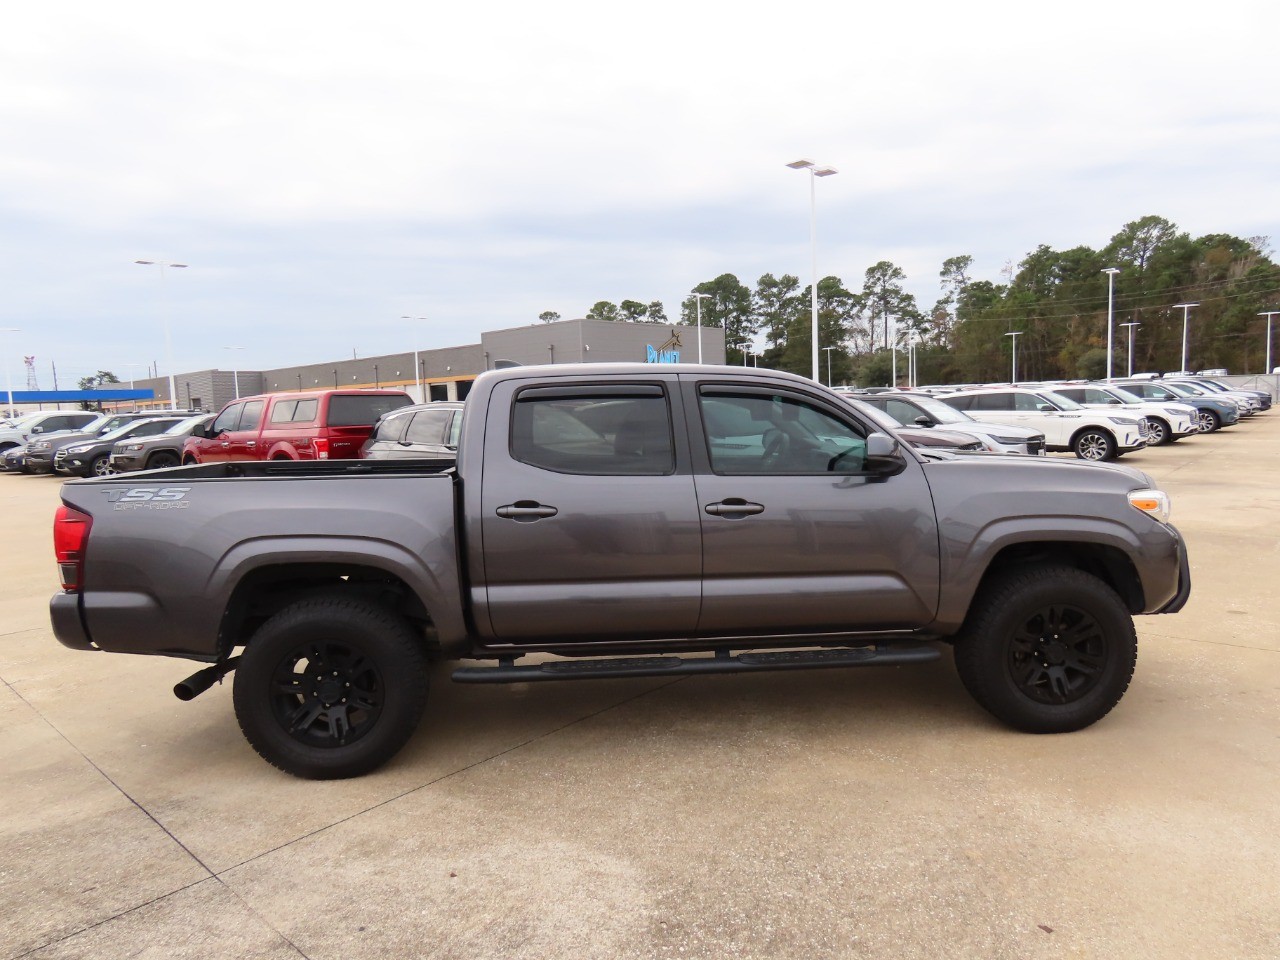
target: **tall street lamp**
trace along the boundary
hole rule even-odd
[[[1269,374],[1273,372],[1272,359],[1272,318],[1277,315],[1280,315],[1280,311],[1269,311],[1257,314],[1267,318],[1266,351],[1266,358],[1264,370],[1264,374]]]
[[[813,277],[811,303],[812,311],[812,380],[819,383],[819,356],[818,279],[816,249],[816,178],[829,176],[837,173],[836,168],[807,159],[800,159],[785,165],[793,169],[805,169],[810,173],[811,199],[811,252]]]
[[[702,317],[702,299],[713,296],[711,294],[694,292],[692,295],[696,300],[697,320],[697,337],[698,359],[699,365],[703,362],[702,339],[702,325],[701,321]]]
[[[7,415],[10,419],[14,417],[14,407],[10,365],[8,353],[6,352],[3,358],[5,373],[7,396]],[[15,334],[21,332],[20,328],[0,328],[0,334]]]
[[[1106,376],[1111,380],[1113,373],[1113,335],[1114,313],[1114,277],[1120,272],[1120,268],[1110,267],[1102,270],[1108,277],[1108,312]]]
[[[418,402],[424,402],[422,381],[418,347],[414,347],[414,362],[415,378],[417,397]],[[408,316],[402,315],[400,319],[415,321],[426,321],[428,318],[424,316]]]
[[[826,352],[828,388],[832,386],[831,357],[831,351],[839,348],[836,346],[829,346],[821,348]]]
[[[1199,305],[1198,303],[1182,303],[1173,305],[1174,309],[1183,308],[1184,316],[1181,357],[1180,372],[1185,372],[1187,369],[1187,350],[1188,318],[1190,309]]]
[[[164,280],[166,268],[181,269],[187,268],[188,264],[165,261],[136,260],[134,264],[150,266],[154,265],[159,267],[161,282],[162,308],[164,312],[164,328],[166,352],[166,362],[168,370],[169,402],[176,409],[177,401],[172,351],[171,322],[170,316],[171,311]]]
[[[235,351],[240,351],[246,348],[242,346],[224,346],[223,350],[232,351],[233,373],[234,383],[234,399],[240,399],[238,383],[238,363],[235,357]]]
[[[1017,337],[1022,335],[1023,331],[1014,331],[1003,334],[1004,336],[1013,338],[1012,345],[1012,360],[1011,383],[1017,384]]]
[[[1134,328],[1139,327],[1141,324],[1137,322],[1126,322],[1118,325],[1123,328],[1128,328],[1127,332],[1128,336],[1127,373],[1130,378],[1133,374],[1134,330]]]

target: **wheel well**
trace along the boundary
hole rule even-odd
[[[199,463],[194,456],[189,455],[185,455],[182,459],[182,465],[193,465]]]
[[[247,644],[255,631],[278,611],[300,600],[316,596],[333,597],[337,596],[356,597],[385,607],[405,618],[425,641],[428,653],[434,655],[439,647],[430,615],[414,591],[400,578],[377,567],[334,563],[299,563],[274,565],[253,570],[236,585],[223,616],[219,634],[219,658],[227,657],[234,647]]]
[[[1116,441],[1114,433],[1106,428],[1094,425],[1090,425],[1081,428],[1072,435],[1071,442],[1073,447],[1081,435],[1091,432],[1105,434],[1114,445]]]
[[[1127,555],[1118,548],[1102,544],[1077,542],[1038,542],[1016,544],[1005,547],[991,560],[979,588],[979,592],[994,578],[1010,570],[1024,569],[1029,566],[1066,565],[1096,576],[1114,589],[1131,613],[1140,613],[1145,607],[1142,585],[1136,569]]]

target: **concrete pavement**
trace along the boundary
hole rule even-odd
[[[948,657],[922,667],[492,687],[454,685],[437,669],[428,716],[411,744],[384,770],[351,782],[295,781],[259,760],[238,733],[227,684],[183,705],[169,689],[196,666],[177,661],[66,651],[51,637],[44,605],[57,587],[50,535],[57,480],[0,474],[0,681],[0,957],[575,957],[1280,957],[1280,411],[1224,432],[1124,457],[1163,484],[1191,550],[1194,592],[1178,616],[1139,618],[1139,669],[1125,699],[1104,722],[1074,735],[1038,738],[1005,730],[968,699]]]

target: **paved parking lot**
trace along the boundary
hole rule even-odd
[[[949,659],[909,668],[486,687],[455,686],[438,670],[428,715],[414,741],[385,769],[360,780],[317,784],[292,779],[260,761],[238,734],[227,684],[185,705],[169,689],[195,667],[184,662],[66,651],[50,635],[45,605],[57,585],[49,530],[59,484],[51,478],[0,474],[0,810],[0,957],[612,958],[616,957],[1277,958],[1280,949],[1280,410],[1224,432],[1123,458],[1153,475],[1173,497],[1174,518],[1190,545],[1194,592],[1180,615],[1139,619],[1139,667],[1129,694],[1104,722],[1078,734],[1039,738],[1004,730],[963,692]]]

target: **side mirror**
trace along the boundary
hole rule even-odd
[[[906,462],[902,455],[899,442],[894,438],[883,433],[873,432],[867,436],[864,457],[864,467],[867,471],[886,476],[896,474],[905,469]]]
[[[1043,403],[1037,405],[1037,409],[1039,412],[1050,413],[1054,412],[1056,410],[1051,404]]]
[[[43,427],[39,426],[34,426],[31,431],[32,434],[38,434],[44,432]]]
[[[920,415],[915,418],[914,421],[917,425],[927,428],[935,426],[936,422],[928,415]]]

